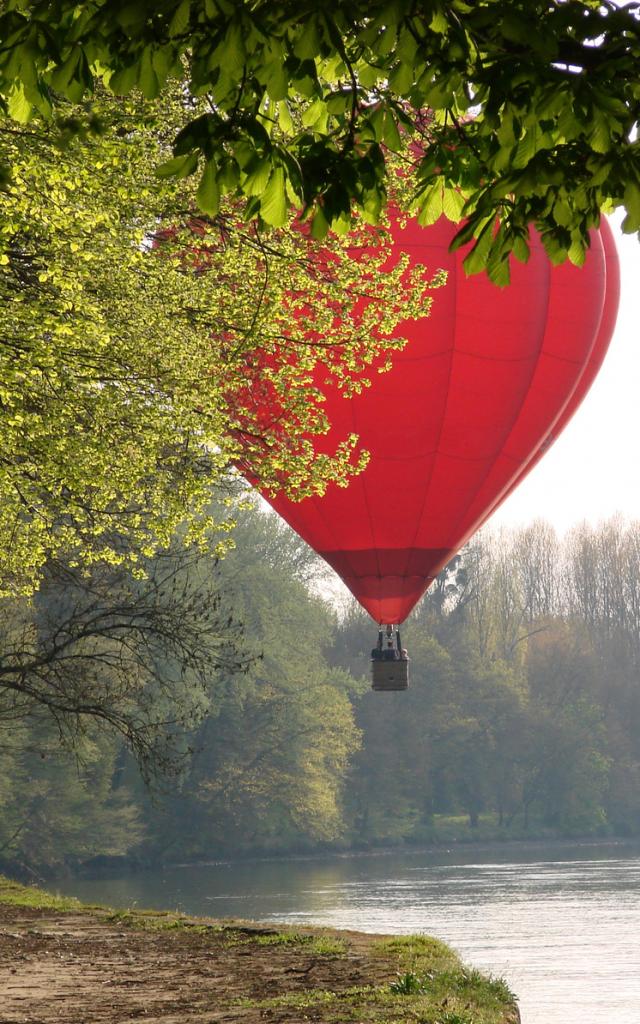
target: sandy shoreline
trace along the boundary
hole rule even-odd
[[[358,1022],[441,1024],[517,1024],[519,1014],[498,982],[490,982],[474,971],[466,971],[448,947],[427,937],[399,938],[325,929],[294,929],[235,922],[223,922],[156,912],[115,913],[101,908],[30,906],[3,903],[0,888],[0,1024],[115,1024],[142,1019],[150,1024],[212,1024],[216,1022]],[[392,987],[409,974],[420,981],[422,992],[401,994]]]

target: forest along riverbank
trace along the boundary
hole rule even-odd
[[[263,926],[248,922],[222,922],[165,912],[112,910],[84,905],[0,878],[0,1018],[4,1024],[116,1024],[141,1018],[150,1024],[229,1021],[251,1024],[305,1020],[330,1024],[348,1021],[443,1024],[520,1024],[515,998],[505,983],[465,967],[449,946],[427,936],[382,936],[328,929]]]

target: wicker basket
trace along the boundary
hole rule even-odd
[[[377,691],[398,691],[407,690],[409,683],[409,660],[381,660],[373,659],[371,663],[372,667],[372,690]]]

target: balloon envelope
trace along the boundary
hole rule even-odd
[[[327,414],[332,425],[329,433],[316,441],[316,450],[331,452],[343,437],[356,432],[371,455],[368,467],[345,488],[330,486],[324,495],[294,502],[281,495],[266,500],[333,568],[377,623],[401,623],[445,564],[538,460],[581,402],[604,357],[615,322],[619,282],[617,258],[607,225],[593,233],[584,268],[551,265],[537,236],[533,236],[529,263],[513,263],[511,286],[500,290],[484,275],[466,276],[462,266],[463,253],[448,252],[456,228],[444,219],[425,229],[413,221],[392,228],[395,259],[403,252],[432,272],[442,267],[449,274],[446,286],[436,292],[430,317],[407,322],[396,329],[409,340],[387,373],[375,375],[371,386],[350,399],[325,388]]]

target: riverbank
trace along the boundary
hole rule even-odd
[[[87,906],[0,878],[0,966],[1,1020],[5,1024],[115,1024],[142,1019],[149,1024],[207,1024],[220,1021],[248,1024],[311,1021],[320,1024],[344,1024],[348,1021],[387,1024],[518,1024],[520,1019],[513,995],[504,983],[465,967],[450,947],[425,935],[393,937],[317,928],[294,928],[190,917],[174,913],[136,910],[115,912],[107,908]]]
[[[640,836],[594,836],[589,834],[576,836],[547,835],[503,836],[498,839],[490,833],[470,833],[435,842],[392,843],[358,847],[338,847],[325,845],[303,850],[236,852],[232,858],[221,853],[206,859],[182,860],[164,859],[160,861],[130,856],[96,856],[88,860],[54,865],[31,864],[0,857],[0,875],[6,874],[24,883],[43,886],[60,884],[67,879],[86,879],[115,878],[166,870],[212,866],[346,861],[427,854],[435,856],[450,854],[455,851],[481,854],[513,850],[527,852],[557,848],[560,852],[566,849],[574,850],[583,847],[597,849],[640,849]]]
[[[408,844],[379,846],[367,849],[353,849],[339,850],[322,848],[312,852],[302,852],[240,855],[233,858],[215,857],[205,860],[183,861],[146,862],[128,858],[104,857],[80,864],[66,865],[64,870],[39,873],[20,864],[0,860],[0,875],[4,873],[26,884],[59,886],[68,890],[74,882],[106,881],[127,878],[142,878],[156,873],[213,868],[236,868],[270,865],[277,866],[282,864],[301,865],[309,864],[326,865],[345,863],[372,862],[378,860],[425,856],[438,860],[452,855],[467,856],[485,856],[490,853],[500,857],[517,857],[555,849],[561,857],[568,851],[573,855],[578,850],[640,850],[640,839],[620,837],[600,838],[583,837],[578,839],[556,838],[550,841],[540,838],[522,840],[512,839],[499,841],[453,842],[449,844],[413,845]],[[97,896],[110,902],[111,896]]]

